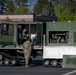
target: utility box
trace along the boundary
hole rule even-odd
[[[62,66],[64,68],[76,68],[76,55],[63,55],[63,59]]]

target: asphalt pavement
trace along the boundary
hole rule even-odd
[[[45,67],[42,65],[42,61],[41,58],[37,58],[39,59],[34,59],[32,65],[31,63],[31,67],[29,68],[27,68],[23,65],[25,64],[23,64],[19,66],[0,66],[0,75],[61,75],[66,73],[69,72],[76,70],[75,68],[63,68],[60,66],[55,67],[49,66],[51,67]]]

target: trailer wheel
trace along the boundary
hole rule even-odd
[[[11,60],[11,64],[14,65],[16,65],[16,60]]]
[[[1,61],[3,57],[0,53],[0,59]]]
[[[52,66],[57,66],[58,65],[58,61],[57,60],[53,60],[50,62]]]
[[[4,62],[5,65],[8,65],[9,63],[9,59],[5,59]]]
[[[43,65],[45,67],[49,66],[50,61],[48,60],[44,60]]]

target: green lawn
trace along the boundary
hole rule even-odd
[[[70,75],[76,75],[76,72],[73,72],[75,73],[69,74]]]

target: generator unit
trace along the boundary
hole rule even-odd
[[[47,22],[46,25],[46,34],[44,36],[43,51],[43,61],[44,59],[43,64],[45,66],[49,66],[50,65],[57,66],[58,64],[62,64],[63,56],[66,55],[76,55],[76,22]]]

